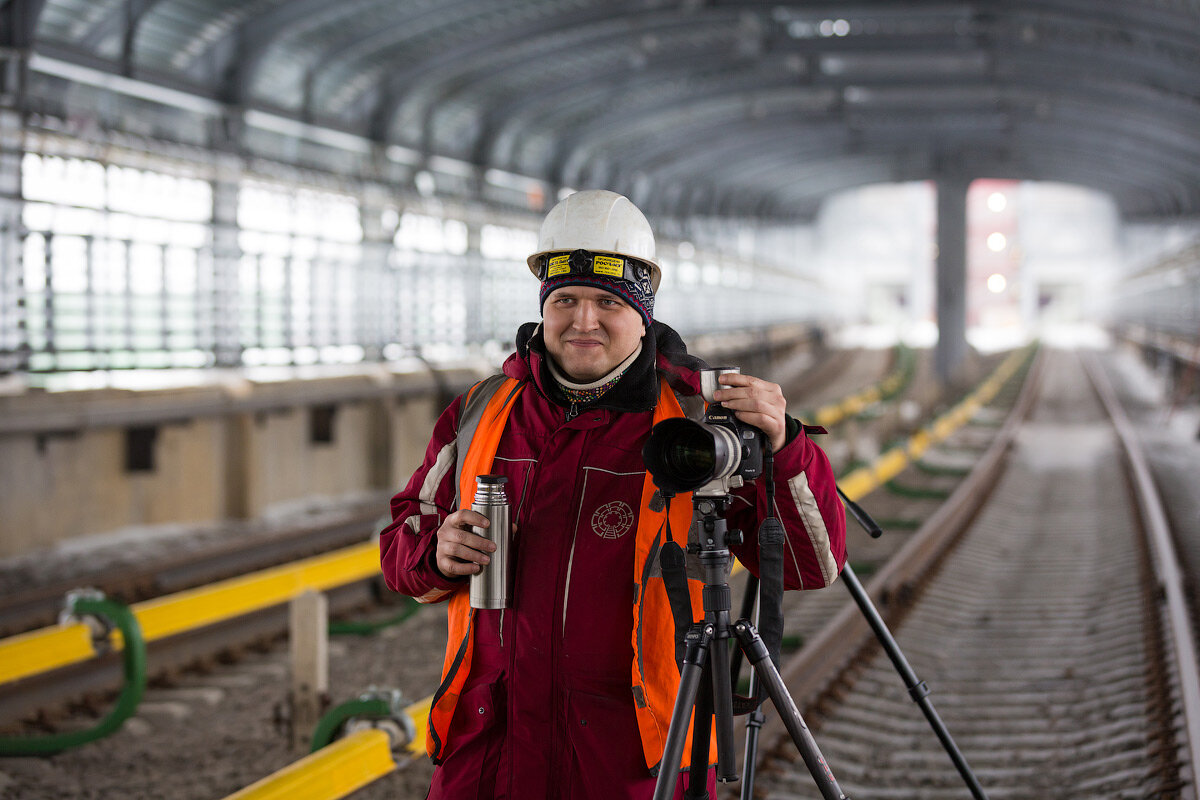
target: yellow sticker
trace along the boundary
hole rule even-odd
[[[593,266],[593,270],[594,274],[603,275],[618,278],[623,278],[623,269],[624,263],[622,259],[598,255],[594,257]]]
[[[554,277],[560,275],[570,273],[569,258],[568,253],[551,257],[548,264],[547,277]]]

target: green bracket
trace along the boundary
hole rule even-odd
[[[147,678],[146,646],[139,623],[129,607],[107,599],[97,591],[68,594],[66,612],[70,617],[95,619],[100,623],[101,630],[95,638],[105,646],[114,627],[121,632],[123,640],[123,669],[124,683],[114,707],[97,725],[87,730],[33,737],[0,737],[0,756],[48,756],[101,739],[118,730],[128,718],[134,715],[144,694]]]
[[[415,725],[405,712],[403,695],[397,690],[391,690],[371,688],[361,696],[330,709],[318,722],[313,734],[310,752],[314,752],[331,743],[350,720],[363,719],[385,723],[385,727],[399,729],[392,731],[394,747],[402,746],[415,738]]]

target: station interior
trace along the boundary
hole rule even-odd
[[[0,644],[71,622],[17,611],[16,598],[91,586],[225,553],[210,575],[139,594],[132,579],[115,594],[135,605],[279,566],[263,549],[302,531],[328,536],[283,564],[373,540],[392,521],[388,502],[421,463],[437,416],[459,394],[501,368],[520,324],[539,320],[538,282],[526,265],[548,210],[578,190],[607,189],[628,197],[651,222],[662,279],[653,311],[701,358],[779,383],[793,418],[830,429],[819,441],[847,491],[903,529],[909,508],[933,495],[878,500],[892,483],[859,474],[969,401],[959,425],[1001,428],[990,402],[1020,403],[994,376],[1066,386],[1053,412],[1034,412],[1014,442],[1069,449],[1084,470],[1112,459],[1066,415],[1095,399],[1071,383],[1096,369],[1111,376],[1147,456],[1180,558],[1187,623],[1195,637],[1200,549],[1200,81],[1200,6],[1189,0],[808,2],[703,0],[346,0],[0,0],[0,597],[5,597]],[[228,797],[296,761],[295,626],[286,634],[288,602],[273,599],[284,633],[151,680],[143,707],[105,738],[31,756],[18,741],[90,729],[122,697],[119,652],[102,653],[109,671],[55,696],[64,668],[0,671],[0,797]],[[1163,668],[1173,741],[1132,760],[1167,764],[1149,778],[1116,761],[1118,733],[1097,745],[1095,772],[1071,772],[1090,745],[1020,771],[987,759],[988,738],[946,706],[993,797],[1051,797],[1030,775],[1046,770],[1077,790],[1058,797],[1194,797],[1200,726],[1188,713],[1190,669]],[[438,684],[395,668],[367,681],[356,646],[393,665],[407,648],[440,668],[445,632],[436,620],[423,632],[326,645],[322,712],[380,682],[416,701]],[[838,716],[815,732],[858,797],[968,797],[952,773],[935,792],[914,760],[893,772],[854,771],[855,750],[837,750]],[[432,765],[393,741],[394,761],[373,788],[297,796],[424,797]],[[390,618],[398,606],[366,575],[361,596],[313,613]],[[248,723],[234,711],[196,744],[179,731],[244,701]],[[252,693],[216,680],[225,662],[267,678]],[[867,538],[849,556],[865,579],[885,571]],[[801,776],[758,797],[810,797],[808,771],[792,763]],[[1077,495],[1103,501],[1108,478],[1089,472]],[[983,459],[982,450],[942,467],[967,470]],[[819,602],[796,619],[835,616]],[[936,674],[945,656],[934,653],[922,665]]]

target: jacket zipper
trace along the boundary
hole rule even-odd
[[[577,531],[573,528],[566,572],[562,605],[562,630],[564,637],[566,632],[567,611],[571,585],[571,578]],[[580,414],[579,403],[572,402],[566,412],[564,426]],[[576,508],[582,501],[582,487],[577,485],[572,498],[571,508]],[[585,433],[585,441],[587,437]]]
[[[562,615],[565,635],[565,625],[570,588],[570,576],[572,568],[575,545],[575,534],[573,530],[562,598]],[[558,763],[563,758],[562,747],[566,731],[560,731],[561,736],[555,736],[556,742],[551,754],[550,763],[551,774],[556,774],[562,770]],[[558,671],[557,666],[562,654],[563,639],[558,636],[551,643],[552,661],[554,672]],[[579,485],[577,476],[576,483],[572,496],[570,508],[575,508],[581,499],[580,494],[583,488]],[[573,403],[567,410],[564,425],[576,417],[580,412],[577,404]],[[584,449],[586,449],[586,432],[584,432]],[[555,727],[559,726],[556,721]]]

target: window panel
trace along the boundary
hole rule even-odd
[[[195,348],[198,253],[207,247],[212,202],[210,184],[198,179],[110,165],[84,159],[25,154],[22,164],[22,194],[27,200],[21,216],[30,232],[25,237],[25,300],[38,306],[29,323],[37,329],[25,343],[37,353],[28,362],[31,370],[62,370],[174,365],[173,356],[162,349],[174,340],[167,333],[182,326],[186,318],[188,334],[178,345]],[[165,305],[164,277],[168,292],[188,299],[187,306]]]
[[[186,164],[169,174],[79,159],[27,154],[23,162],[23,273],[8,280],[21,300],[5,306],[0,324],[0,366],[28,357],[28,368],[46,370],[201,365],[247,353],[246,363],[302,364],[399,357],[419,351],[428,356],[462,356],[468,347],[491,343],[509,346],[520,323],[538,319],[537,283],[524,262],[537,245],[536,220],[527,227],[487,223],[476,232],[434,203],[401,213],[394,207],[364,207],[352,193],[249,176],[237,184],[236,232],[212,228],[214,184],[187,176]],[[732,229],[722,235],[735,249],[688,242],[659,242],[668,254],[656,316],[685,333],[754,327],[813,316],[823,299],[806,277],[753,260],[765,241],[752,232]],[[364,241],[362,214],[380,214],[391,241]]]

